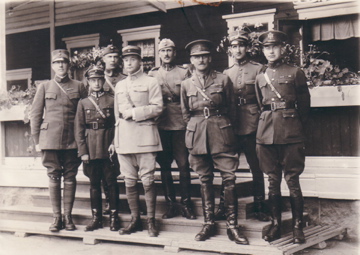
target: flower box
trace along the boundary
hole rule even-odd
[[[349,106],[356,106],[360,105],[360,85],[337,85],[335,86],[321,86],[313,87],[309,89],[311,96],[311,107],[326,107]]]
[[[24,121],[26,115],[27,107],[29,105],[22,104],[18,104],[20,105],[15,105],[8,109],[6,108],[2,108],[0,111],[0,121]]]

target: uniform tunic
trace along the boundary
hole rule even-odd
[[[185,123],[182,117],[181,107],[180,102],[180,92],[181,82],[187,77],[188,71],[182,67],[176,66],[168,71],[162,67],[154,68],[149,72],[149,76],[156,77],[161,87],[163,97],[164,105],[164,109],[158,120],[158,128],[162,130],[185,130]],[[165,83],[170,87],[172,91],[169,90]],[[174,96],[172,92],[176,94]]]
[[[267,68],[266,72],[273,85],[285,101],[289,104],[296,104],[296,110],[293,106],[288,109],[279,109],[275,111],[267,110],[268,111],[263,111],[260,117],[257,133],[257,144],[284,144],[304,142],[305,138],[304,134],[303,125],[307,118],[310,108],[310,96],[306,81],[305,75],[301,69],[296,67],[291,66],[279,61],[271,68]],[[263,72],[256,77],[256,85],[258,89],[258,94],[261,105],[270,107],[271,102],[281,102],[267,83]]]
[[[114,97],[107,93],[102,92],[98,97],[91,95],[90,96],[95,102],[106,116],[105,120],[96,109],[92,102],[87,97],[79,102],[75,122],[75,137],[78,147],[78,154],[80,158],[82,155],[89,154],[89,160],[109,158],[109,154],[108,149],[112,142],[114,137],[114,126],[115,122],[114,111]]]
[[[104,91],[114,95],[115,93],[109,84],[110,84],[115,88],[117,83],[122,80],[126,78],[126,75],[122,74],[123,73],[112,71],[114,72],[110,73],[105,72],[105,82],[103,86],[103,89]]]
[[[235,119],[234,114],[234,105],[233,86],[228,76],[212,70],[206,80],[205,86],[201,84],[196,72],[189,78],[183,81],[181,87],[181,105],[184,119],[187,124],[186,139],[186,145],[191,155],[212,154],[234,151],[234,135],[232,123]],[[204,118],[204,107],[208,108],[212,116],[208,118]],[[207,100],[196,88],[200,88],[212,101]]]
[[[116,152],[119,154],[127,154],[151,152],[161,151],[162,148],[155,119],[161,114],[163,107],[163,101],[160,87],[156,79],[145,74],[141,71],[138,71],[137,73],[130,75],[125,79],[121,81],[116,85],[115,98],[115,115],[116,119],[115,142]],[[134,118],[126,120],[122,118],[122,115],[125,110],[132,110]]]
[[[240,63],[236,63],[224,71],[224,74],[228,75],[233,83],[235,99],[236,111],[236,119],[234,125],[234,130],[235,134],[240,135],[244,135],[256,133],[259,117],[259,108],[257,102],[255,90],[255,77],[260,71],[263,65],[246,59]]]
[[[36,144],[39,144],[42,150],[58,150],[75,149],[77,148],[74,136],[74,122],[78,100],[87,96],[87,91],[82,83],[71,79],[67,76],[61,79],[61,78],[57,76],[52,80],[39,84],[32,106],[31,113],[31,132]],[[67,95],[56,85],[55,81],[66,91]]]

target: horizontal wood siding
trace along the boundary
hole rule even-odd
[[[322,108],[312,108],[310,116],[306,126],[307,141],[306,142],[306,156],[360,156],[359,147],[360,142],[359,137],[360,112],[358,107],[326,107]]]
[[[49,1],[33,1],[35,2],[30,2],[19,7],[14,9],[12,15],[6,14],[6,34],[13,33],[10,31],[19,30],[26,31],[31,30],[35,27],[49,27],[50,22],[49,17]],[[13,4],[5,6],[7,11],[10,6],[15,6],[20,4]]]

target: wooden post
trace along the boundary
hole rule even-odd
[[[49,25],[50,31],[50,51],[51,53],[54,49],[55,50],[55,13],[55,0],[51,0],[53,1],[49,1],[49,15],[50,27]],[[54,72],[50,67],[51,71],[51,77],[53,77],[54,76]],[[50,61],[51,64],[51,59]],[[51,56],[49,57],[51,58]]]
[[[6,73],[6,26],[5,24],[6,18],[5,1],[0,1],[0,56],[2,56],[0,59],[0,93],[6,92],[7,88]],[[5,151],[4,127],[4,123],[0,121],[0,165],[4,163]]]

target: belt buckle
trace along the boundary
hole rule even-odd
[[[247,104],[246,103],[246,99],[244,98],[239,97],[239,106]]]
[[[92,124],[92,128],[96,130],[96,129],[100,129],[99,128],[98,122],[93,122]]]
[[[203,110],[205,119],[208,119],[210,116],[210,111],[208,107],[205,107]]]
[[[276,102],[271,102],[270,107],[271,105],[271,111],[275,111],[277,109]]]

